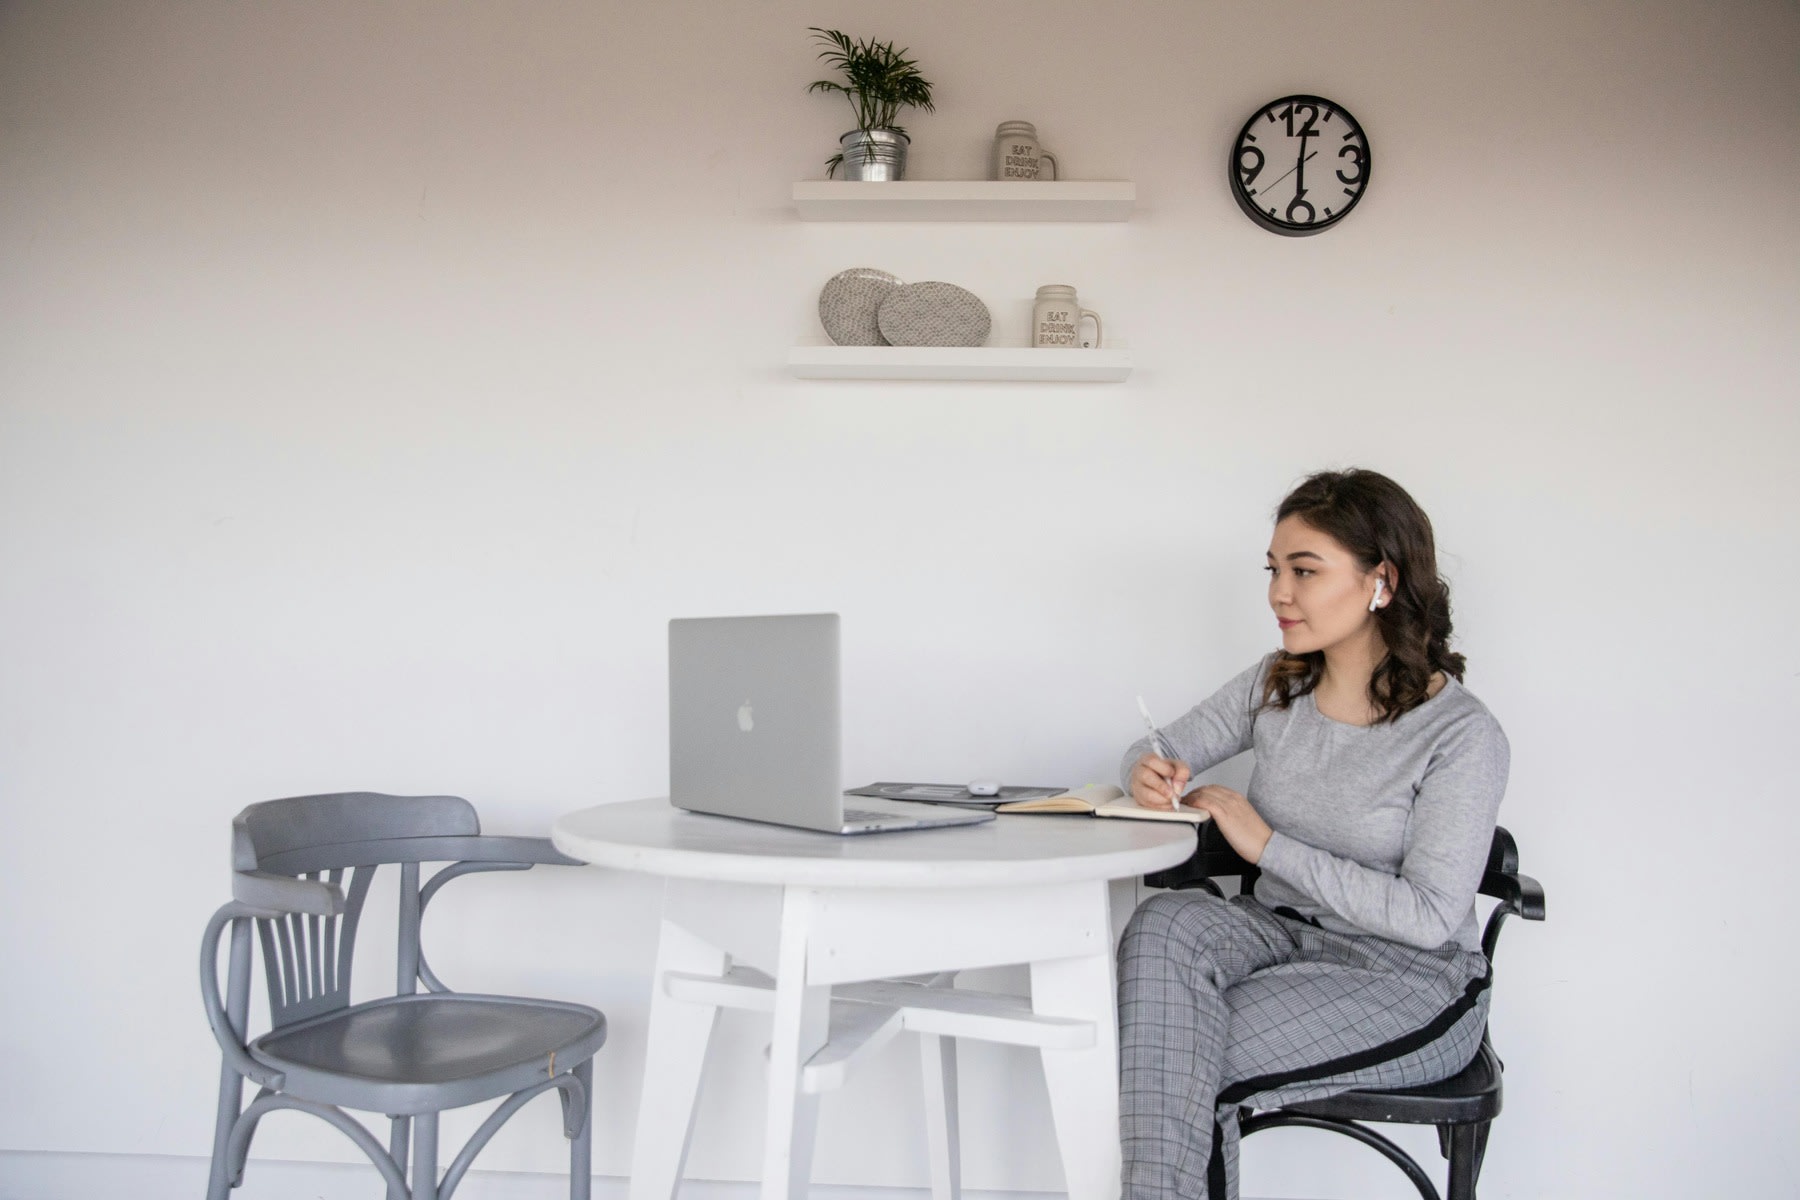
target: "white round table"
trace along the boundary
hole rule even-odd
[[[756,1009],[773,1013],[762,1200],[801,1200],[807,1190],[819,1093],[839,1085],[860,1058],[903,1031],[921,1038],[934,1200],[952,1200],[958,1193],[954,1038],[967,1037],[1039,1048],[1071,1200],[1115,1200],[1119,1190],[1116,1002],[1109,883],[1173,866],[1194,853],[1195,829],[1187,824],[1010,814],[980,825],[843,837],[682,812],[661,798],[598,806],[565,815],[553,827],[552,840],[562,852],[596,865],[657,874],[667,878],[631,1184],[631,1200],[673,1200],[683,1170],[707,1043],[720,1007]],[[952,988],[958,970],[1020,963],[1030,966],[1030,999]]]

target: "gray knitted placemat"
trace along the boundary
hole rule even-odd
[[[843,346],[873,346],[886,344],[879,329],[877,317],[881,304],[902,282],[897,276],[871,268],[858,267],[843,271],[832,277],[821,290],[818,304],[821,323],[833,343]]]
[[[878,315],[879,330],[888,342],[897,346],[979,346],[985,343],[991,328],[991,317],[985,305],[972,292],[947,282],[930,281],[900,286],[892,290],[881,304]]]

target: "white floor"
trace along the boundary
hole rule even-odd
[[[204,1195],[208,1165],[205,1159],[175,1156],[0,1152],[0,1200],[100,1200],[114,1197],[135,1200],[191,1200]],[[236,1195],[244,1200],[369,1200],[382,1194],[379,1178],[369,1166],[252,1160],[244,1185]],[[472,1171],[457,1190],[455,1200],[566,1200],[567,1181],[558,1175]],[[813,1186],[810,1200],[928,1200],[925,1189],[830,1186]],[[754,1200],[756,1191],[753,1183],[692,1181],[682,1184],[682,1200]],[[626,1180],[598,1175],[594,1181],[593,1200],[625,1200]],[[966,1191],[967,1200],[1060,1200],[1060,1194]]]
[[[135,1200],[192,1200],[205,1194],[208,1165],[205,1159],[176,1156],[0,1152],[0,1200],[101,1200],[108,1197]],[[383,1194],[379,1176],[368,1166],[252,1159],[238,1197],[250,1200],[368,1200]],[[454,1200],[567,1200],[565,1176],[472,1170],[457,1190]],[[815,1200],[928,1200],[925,1189],[820,1186],[810,1189]],[[692,1181],[682,1185],[682,1200],[755,1200],[756,1189],[753,1183]],[[594,1179],[593,1200],[625,1200],[627,1180],[599,1175]],[[971,1200],[1059,1200],[1058,1194],[982,1192],[965,1192]]]

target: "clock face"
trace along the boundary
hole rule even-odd
[[[1233,195],[1249,217],[1267,230],[1292,237],[1318,233],[1340,221],[1361,199],[1370,175],[1370,148],[1362,128],[1342,106],[1317,96],[1295,95],[1272,102],[1249,119],[1233,147],[1230,168]]]

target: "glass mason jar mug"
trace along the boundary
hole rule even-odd
[[[999,181],[1034,181],[1040,179],[1043,161],[1049,162],[1049,179],[1054,181],[1060,174],[1056,157],[1039,143],[1034,124],[1024,121],[1005,121],[998,126],[995,137],[992,160],[992,178]]]
[[[1037,288],[1032,321],[1032,346],[1040,348],[1098,348],[1102,340],[1101,318],[1098,313],[1080,307],[1074,286],[1053,283]],[[1090,319],[1093,323],[1093,337],[1091,342],[1082,341],[1081,322]]]

